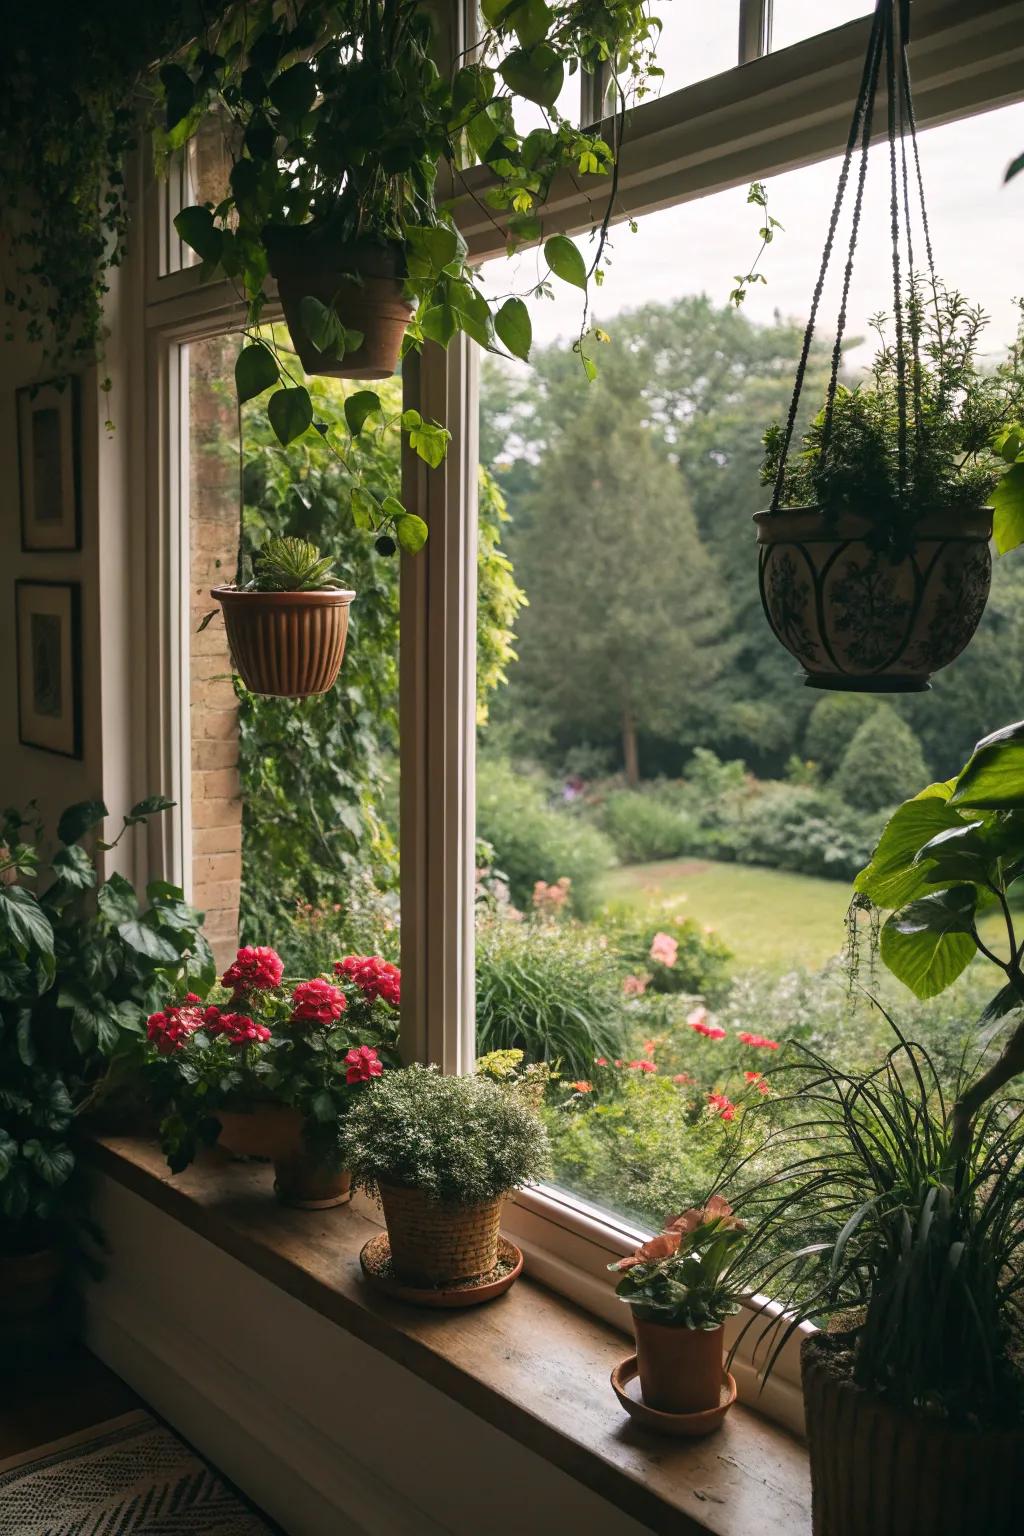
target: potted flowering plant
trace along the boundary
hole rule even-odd
[[[344,1125],[346,1156],[355,1184],[379,1195],[386,1218],[392,1266],[399,1279],[415,1286],[442,1288],[492,1273],[497,1265],[501,1210],[505,1196],[513,1189],[542,1175],[547,1161],[547,1135],[528,1094],[481,1076],[443,1076],[435,1068],[415,1065],[387,1075],[355,1104]]]
[[[689,1209],[666,1224],[665,1230],[608,1268],[621,1274],[615,1293],[631,1307],[636,1343],[636,1362],[644,1404],[665,1415],[702,1415],[719,1409],[723,1382],[724,1319],[739,1310],[741,1292],[737,1285],[736,1264],[746,1229],[723,1198],[714,1194],[703,1207]]]
[[[326,692],[333,686],[342,663],[348,630],[349,606],[356,595],[331,575],[332,558],[322,556],[317,546],[298,538],[285,536],[268,538],[254,558],[252,580],[213,588],[211,595],[221,604],[234,665],[249,690],[261,694],[295,698]]]
[[[343,1122],[360,1090],[390,1066],[396,1066],[400,977],[398,969],[379,957],[349,956],[335,964],[336,981],[321,977],[286,983],[281,958],[268,946],[244,946],[221,978],[219,1000],[188,994],[182,1002],[151,1015],[148,1025],[148,1057],[144,1069],[151,1091],[163,1110],[161,1140],[173,1172],[186,1167],[201,1144],[217,1142],[238,1154],[273,1159],[277,1194],[286,1203],[313,1208],[340,1203],[349,1197],[350,1181],[344,1166]]]

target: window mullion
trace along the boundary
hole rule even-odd
[[[738,63],[742,66],[768,54],[771,48],[772,0],[740,0],[739,16]]]

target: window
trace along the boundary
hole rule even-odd
[[[771,0],[771,47],[773,51],[779,50],[855,19],[869,15],[874,7],[865,0],[813,0]]]

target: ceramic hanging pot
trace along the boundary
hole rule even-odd
[[[913,692],[928,689],[931,675],[954,660],[973,637],[984,611],[990,589],[992,510],[986,507],[972,512],[936,512],[917,521],[912,548],[899,555],[873,548],[867,539],[874,525],[870,519],[847,513],[827,522],[816,508],[785,509],[755,514],[760,562],[760,593],[765,614],[776,637],[803,667],[808,687],[881,693]]]
[[[349,606],[356,593],[342,588],[305,592],[253,592],[224,586],[212,589],[211,595],[221,604],[233,663],[249,691],[260,694],[294,698],[327,692],[334,685],[342,663],[348,630]]]

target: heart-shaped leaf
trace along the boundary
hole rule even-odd
[[[313,414],[312,402],[306,387],[298,386],[279,390],[270,396],[267,408],[270,423],[282,446],[286,446],[305,431],[312,424]]]
[[[513,355],[528,361],[532,342],[532,324],[527,306],[521,299],[513,297],[506,300],[494,317],[494,328],[499,338]]]
[[[912,902],[891,916],[882,928],[880,952],[883,963],[920,999],[930,998],[944,991],[966,967],[977,951],[972,931],[977,893],[970,886],[959,886],[928,895]]]
[[[174,218],[174,226],[180,238],[195,251],[205,261],[216,262],[220,256],[222,243],[222,233],[214,224],[212,212],[203,206],[194,205],[183,209]]]
[[[361,390],[346,398],[344,406],[344,413],[350,433],[357,437],[369,416],[382,410],[380,398],[376,392],[369,390]]]
[[[88,831],[102,822],[108,813],[105,804],[99,801],[82,801],[74,804],[65,809],[58,822],[57,833],[59,840],[65,844],[75,843]]]
[[[315,297],[307,295],[300,302],[299,309],[300,321],[313,346],[322,353],[337,350],[344,351],[345,329],[334,310]]]
[[[527,51],[521,48],[510,53],[502,63],[499,71],[509,88],[513,93],[544,107],[553,107],[561,92],[564,81],[564,65],[558,54],[544,42]]]
[[[587,274],[584,259],[572,240],[562,235],[554,235],[546,241],[544,247],[544,255],[552,272],[564,281],[583,290],[587,289]]]
[[[278,382],[279,376],[278,365],[271,350],[261,342],[244,347],[235,362],[235,380],[239,403],[244,403]]]
[[[956,781],[951,798],[952,805],[982,809],[1011,810],[1024,807],[1024,720],[1005,727],[980,741],[966,766]]]

